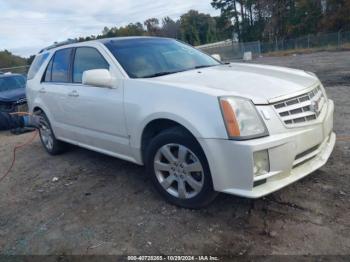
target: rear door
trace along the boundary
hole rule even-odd
[[[56,51],[52,57],[47,67],[41,83],[40,88],[38,91],[41,99],[44,103],[47,111],[46,113],[49,117],[52,126],[55,133],[56,137],[71,140],[75,140],[75,135],[69,127],[69,123],[72,121],[70,113],[68,115],[65,107],[67,95],[70,91],[71,75],[71,61],[74,49],[72,48],[66,48]]]

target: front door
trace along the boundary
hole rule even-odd
[[[69,86],[69,90],[66,95],[66,101],[64,107],[65,114],[69,114],[69,123],[67,123],[72,132],[74,132],[76,141],[83,145],[102,152],[125,155],[129,155],[129,140],[127,135],[126,126],[124,115],[123,96],[123,89],[122,80],[114,79],[114,88],[110,88],[82,85],[82,76],[84,71],[95,69],[109,69],[112,75],[116,75],[113,67],[102,55],[96,48],[90,47],[79,47],[75,49],[72,66],[72,82]]]

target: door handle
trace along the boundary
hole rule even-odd
[[[39,91],[39,93],[46,93],[46,92],[45,88],[41,88]]]
[[[68,96],[73,97],[78,97],[79,95],[77,91],[75,90],[71,92],[68,94]]]

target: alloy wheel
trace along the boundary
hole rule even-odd
[[[198,157],[189,149],[185,146],[178,144],[166,144],[157,151],[154,161],[154,170],[159,183],[168,193],[175,197],[182,199],[189,199],[198,195],[201,191],[204,185],[204,170]]]
[[[49,126],[49,125],[46,121],[41,125],[40,130],[40,134],[42,141],[44,145],[48,150],[52,150],[53,148],[54,141],[53,138],[53,134],[50,127]]]

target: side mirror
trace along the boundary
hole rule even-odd
[[[221,56],[218,54],[212,54],[211,56],[215,59],[219,61],[222,61]]]
[[[89,85],[93,86],[102,87],[113,88],[113,81],[112,77],[110,73],[107,69],[95,69],[93,70],[88,70],[83,72],[82,81],[83,85]]]

